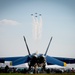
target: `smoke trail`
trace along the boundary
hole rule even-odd
[[[39,38],[43,37],[42,36],[42,16],[40,16],[39,28]]]
[[[42,34],[42,18],[40,13],[39,17],[37,16],[33,16],[32,14],[33,22],[33,36],[35,40],[37,40],[41,38]],[[37,14],[36,13],[36,15],[37,15]]]
[[[36,16],[35,19],[35,39],[38,39],[38,20]]]
[[[35,35],[36,37],[36,25],[35,27],[36,23],[35,18],[32,14],[33,23],[32,21],[33,25],[33,29],[32,27],[33,31],[32,29],[33,37],[36,38]]]

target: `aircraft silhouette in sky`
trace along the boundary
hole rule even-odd
[[[23,36],[24,40],[28,53],[29,54],[25,56],[15,57],[4,57],[2,58],[1,56],[0,61],[0,63],[4,63],[6,61],[12,61],[12,65],[14,66],[19,65],[24,63],[28,63],[29,67],[30,70],[31,67],[35,67],[35,69],[38,65],[38,67],[42,67],[44,70],[47,62],[47,65],[53,65],[66,66],[66,64],[71,64],[75,63],[75,59],[74,58],[70,58],[58,57],[52,57],[48,55],[47,54],[48,50],[52,40],[52,36],[47,47],[45,54],[39,54],[35,53],[31,54],[26,40],[25,36]]]

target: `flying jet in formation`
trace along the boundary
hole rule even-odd
[[[24,63],[28,63],[29,67],[30,70],[32,66],[33,67],[36,68],[37,66],[42,68],[45,69],[46,68],[46,64],[49,65],[53,65],[66,66],[66,64],[71,64],[75,63],[75,59],[74,58],[70,58],[58,57],[52,57],[48,55],[47,54],[47,53],[49,49],[50,43],[51,45],[52,38],[53,37],[51,37],[48,45],[45,53],[43,54],[39,54],[35,53],[31,54],[26,40],[25,36],[23,36],[24,40],[28,53],[29,54],[25,56],[15,57],[4,57],[2,58],[1,56],[0,61],[0,63],[4,63],[6,61],[11,61],[13,66],[19,65]]]

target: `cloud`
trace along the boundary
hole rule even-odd
[[[4,20],[0,20],[0,25],[19,25],[21,23],[16,22],[18,21],[13,20],[3,19]]]

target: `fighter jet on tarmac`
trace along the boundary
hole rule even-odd
[[[18,65],[25,63],[28,63],[29,67],[30,70],[32,68],[30,67],[35,67],[35,69],[38,65],[38,67],[42,67],[44,70],[47,62],[47,65],[53,65],[66,66],[66,64],[71,64],[75,63],[75,59],[74,58],[70,58],[58,57],[52,57],[48,55],[47,54],[48,50],[52,40],[52,36],[49,42],[48,46],[45,53],[43,54],[37,54],[35,53],[31,54],[26,40],[25,36],[23,36],[24,40],[28,53],[28,55],[19,57],[6,57],[0,58],[0,63],[4,63],[6,61],[12,61],[12,64],[13,66]]]

